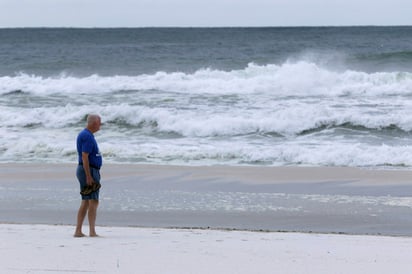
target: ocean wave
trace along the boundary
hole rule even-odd
[[[333,135],[330,130],[347,130],[352,132],[352,134],[369,134],[372,136],[404,136],[410,134],[410,127],[407,129],[403,129],[399,126],[388,123],[387,124],[381,123],[375,127],[356,124],[351,122],[339,123],[335,121],[324,122],[302,121],[299,125],[297,120],[290,120],[277,123],[277,119],[272,118],[260,119],[233,118],[216,116],[208,119],[195,118],[173,117],[166,115],[163,118],[145,117],[133,117],[134,121],[125,122],[124,118],[120,124],[118,118],[113,119],[108,118],[107,122],[117,128],[124,128],[145,135],[162,135],[178,137],[217,137],[238,138],[242,136],[259,136],[267,138],[288,138],[292,136],[303,136],[313,134],[320,134]]]
[[[283,96],[366,96],[389,95],[412,95],[412,73],[404,72],[388,72],[370,73],[349,70],[338,72],[312,62],[298,61],[279,64],[257,65],[252,63],[243,69],[228,71],[208,69],[200,69],[193,73],[174,72],[170,73],[160,71],[153,74],[143,74],[135,76],[123,76],[119,75],[107,76],[91,75],[87,77],[75,77],[62,74],[56,77],[45,77],[21,73],[17,75],[0,77],[0,94],[4,95],[24,92],[46,96],[56,94],[72,95],[112,93],[126,91],[161,91],[188,94],[251,94],[255,93],[272,94]]]
[[[410,139],[412,131],[412,74],[404,72],[369,73],[358,71],[334,71],[313,62],[296,61],[269,65],[249,64],[245,69],[228,71],[208,69],[200,69],[193,73],[176,72],[172,73],[161,72],[131,76],[116,76],[106,77],[95,75],[81,78],[65,75],[50,77],[22,74],[0,78],[0,134],[7,137],[0,140],[0,162],[39,161],[77,161],[74,141],[78,133],[85,125],[85,116],[91,112],[100,113],[103,122],[102,130],[96,134],[106,161],[116,162],[190,164],[323,165],[369,166],[412,166]]]
[[[363,132],[376,135],[378,132],[383,135],[384,134],[388,134],[393,135],[400,136],[411,133],[412,129],[408,128],[409,129],[404,129],[399,126],[394,124],[384,123],[375,127],[368,127],[365,122],[364,125],[352,123],[352,122],[337,123],[333,121],[329,121],[331,122],[317,124],[315,128],[308,128],[296,134],[299,135],[305,135],[317,133],[326,130],[337,129],[341,129],[359,132]]]
[[[92,109],[103,117],[103,124],[113,130],[130,130],[146,135],[169,135],[177,137],[214,137],[223,136],[230,137],[250,135],[266,136],[274,138],[315,134],[340,129],[366,133],[374,135],[396,135],[401,136],[412,132],[412,111],[401,108],[378,113],[372,105],[366,112],[363,108],[353,108],[336,109],[327,104],[310,104],[304,105],[293,100],[281,106],[272,106],[268,103],[266,108],[260,108],[250,109],[241,107],[227,106],[221,109],[195,108],[191,109],[181,107],[178,103],[169,108],[148,106],[132,105],[125,103],[118,103],[103,105],[82,105],[78,106],[70,103],[62,106],[47,106],[32,108],[19,108],[8,106],[0,106],[0,127],[19,128],[53,128],[80,127],[84,125],[86,116]]]
[[[102,133],[97,136],[105,163],[139,163],[197,165],[214,165],[218,164],[239,165],[269,165],[273,166],[292,165],[341,166],[372,167],[390,167],[407,168],[412,166],[411,156],[412,146],[370,145],[332,141],[310,146],[298,141],[289,141],[276,144],[263,144],[237,142],[226,140],[211,142],[188,142],[182,139],[170,140],[143,140],[139,143],[129,139],[113,140]],[[30,137],[15,139],[12,145],[0,141],[0,162],[76,162],[77,156],[73,142],[75,135],[69,135],[67,139],[67,132],[54,131],[49,136],[45,136],[40,132],[32,133]]]
[[[400,108],[396,110],[389,110],[390,115],[382,110],[379,114],[373,105],[366,111],[362,108],[353,108],[335,109],[326,104],[313,104],[303,105],[292,101],[274,110],[269,103],[265,109],[247,109],[230,106],[222,110],[183,109],[151,108],[143,106],[131,106],[125,104],[101,108],[100,111],[105,118],[105,122],[118,126],[135,129],[143,129],[149,133],[172,133],[178,136],[193,137],[210,137],[225,136],[229,137],[251,135],[278,137],[283,137],[313,134],[334,129],[342,129],[366,133],[373,135],[380,135],[401,136],[412,132],[412,110],[407,110]]]

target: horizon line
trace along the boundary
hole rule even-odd
[[[338,28],[373,27],[412,27],[412,25],[406,25],[401,24],[397,25],[384,25],[366,24],[364,25],[288,25],[280,26],[282,25],[274,26],[267,25],[257,26],[20,26],[16,27],[8,26],[0,26],[0,29],[173,29],[209,29],[214,28],[218,29],[229,28]]]

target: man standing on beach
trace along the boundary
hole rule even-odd
[[[95,187],[100,185],[100,175],[99,171],[102,164],[102,158],[96,141],[94,137],[94,133],[100,130],[101,122],[100,116],[95,114],[89,114],[87,117],[87,126],[79,134],[77,138],[78,165],[76,175],[79,181],[80,185],[82,201],[77,216],[77,224],[74,237],[82,237],[86,235],[82,233],[82,227],[86,214],[88,215],[89,227],[89,236],[94,237],[98,236],[95,230],[95,224],[98,204],[99,202],[99,187]],[[89,192],[84,190],[89,189]]]

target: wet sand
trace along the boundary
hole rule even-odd
[[[411,184],[412,170],[381,170],[333,167],[236,167],[220,166],[204,167],[106,164],[102,169],[102,188],[97,225],[115,226],[164,227],[192,228],[190,227],[229,229],[332,233],[397,235],[412,236],[412,188]],[[63,224],[73,225],[80,200],[78,185],[75,176],[75,164],[1,164],[0,169],[0,223]]]

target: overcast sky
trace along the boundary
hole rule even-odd
[[[201,0],[58,0],[0,0],[0,27],[120,27],[207,26],[325,26],[356,25],[412,25],[412,0]]]

